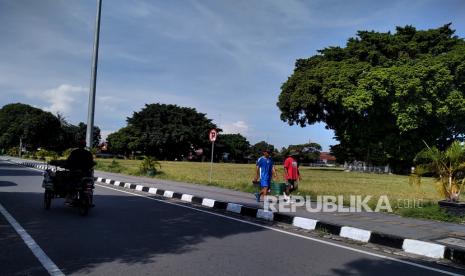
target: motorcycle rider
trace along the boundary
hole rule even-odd
[[[68,189],[68,193],[66,197],[65,203],[70,204],[75,197],[76,186],[79,184],[79,180],[83,177],[92,177],[92,169],[95,164],[92,153],[85,148],[85,140],[78,140],[78,148],[72,151],[66,161],[66,166],[70,171],[70,178]]]

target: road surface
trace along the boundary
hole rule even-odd
[[[171,201],[157,200],[101,186],[96,187],[94,198],[96,206],[87,217],[80,217],[76,209],[63,206],[63,199],[53,200],[51,210],[47,211],[42,208],[43,191],[41,187],[42,175],[40,171],[16,165],[0,160],[0,216],[0,275],[48,275],[56,265],[56,275],[246,275],[443,275],[464,274],[464,271],[433,264],[415,262],[405,259],[381,256],[376,252],[359,246],[312,238],[304,233],[298,234],[222,215],[175,204]],[[15,228],[22,227],[21,233],[30,237],[29,248]]]

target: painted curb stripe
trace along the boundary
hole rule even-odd
[[[195,196],[193,196],[191,202],[194,203],[198,204],[202,204],[203,200],[203,198]]]
[[[318,221],[315,229],[320,231],[327,232],[334,235],[338,235],[339,236],[341,228],[341,226],[330,223],[322,222],[323,221]]]
[[[374,232],[372,232],[370,238],[369,242],[374,244],[378,244],[384,246],[392,247],[393,248],[402,249],[404,238],[392,235]]]
[[[165,191],[163,195],[164,197],[171,198],[173,197],[173,193],[175,192],[171,191]]]
[[[142,191],[143,187],[142,185],[137,185],[135,189],[135,190],[140,191]]]
[[[202,202],[202,205],[205,206],[210,207],[210,208],[214,207],[215,200],[206,198],[204,198]]]
[[[157,193],[157,188],[151,187],[150,187],[148,191],[148,193],[155,194]]]
[[[224,210],[226,209],[228,204],[227,202],[217,201],[215,200],[214,204],[214,208]]]
[[[186,194],[182,194],[181,200],[184,201],[189,202],[193,201],[192,200],[193,195]]]
[[[257,215],[258,209],[245,206],[243,206],[242,205],[240,214],[246,216],[252,217],[256,217]]]
[[[316,220],[300,217],[294,217],[292,224],[294,226],[308,230],[315,230],[316,226],[318,221]]]
[[[241,213],[242,205],[237,204],[233,203],[228,203],[227,206],[226,210],[230,212],[236,213],[240,214]]]
[[[403,248],[404,252],[422,255],[429,257],[438,259],[444,257],[445,247],[444,245],[441,245],[433,243],[416,240],[408,239],[404,239]]]
[[[349,238],[350,239],[364,242],[368,242],[370,238],[371,234],[371,231],[369,231],[352,227],[345,226],[341,228],[340,236],[345,238]]]
[[[130,188],[131,184],[129,183],[124,183],[124,188]]]
[[[273,213],[274,212],[261,209],[258,209],[257,212],[256,217],[262,219],[270,221],[273,221]]]

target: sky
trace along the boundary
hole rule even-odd
[[[171,1],[141,0],[103,0],[102,8],[95,123],[102,131],[103,137],[126,125],[126,118],[139,111],[147,104],[160,102],[194,108],[203,113],[227,133],[242,133],[252,144],[264,140],[279,148],[292,144],[301,144],[310,141],[320,143],[324,150],[337,143],[332,130],[325,129],[324,123],[305,127],[291,126],[280,120],[280,111],[276,105],[281,86],[293,72],[296,59],[312,57],[320,49],[331,46],[344,46],[348,38],[355,36],[358,30],[395,31],[396,26],[412,25],[418,29],[436,28],[451,22],[459,37],[465,38],[465,1],[459,0],[362,1],[232,0],[175,0]],[[96,8],[96,0],[0,0],[0,106],[10,103],[21,102],[63,115],[70,123],[86,122]]]

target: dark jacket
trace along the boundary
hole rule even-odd
[[[86,171],[92,169],[95,164],[93,160],[93,157],[90,151],[83,149],[79,148],[74,150],[73,150],[67,160],[67,167],[72,170],[81,170]]]

